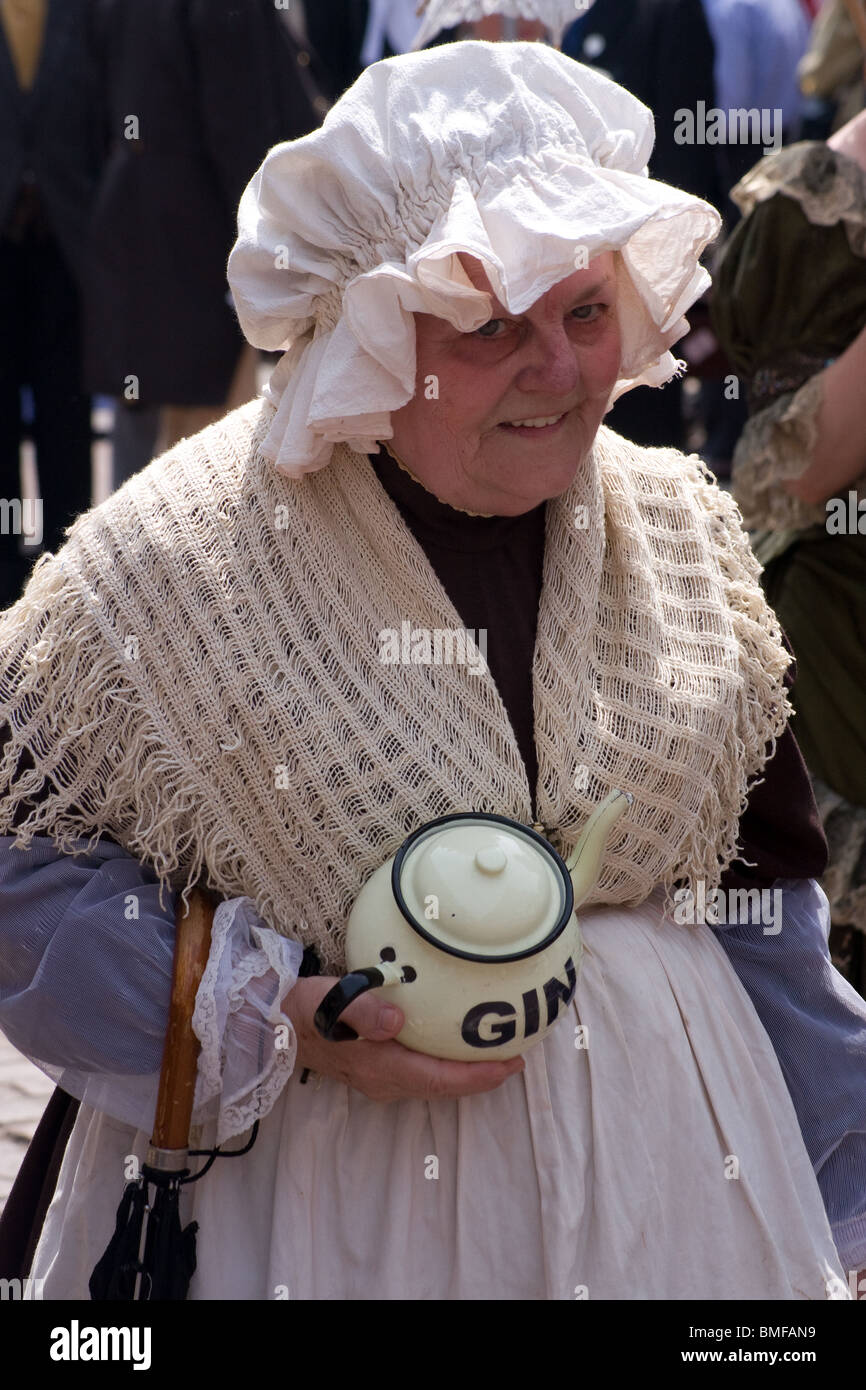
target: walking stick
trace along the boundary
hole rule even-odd
[[[188,913],[178,899],[171,999],[152,1140],[139,1179],[128,1184],[119,1207],[114,1235],[90,1279],[91,1298],[111,1301],[184,1300],[196,1266],[195,1245],[197,1222],[182,1230],[179,1212],[180,1187],[187,1172],[189,1136],[200,1044],[191,1027],[195,999],[208,957],[216,896],[196,886],[190,895]]]
[[[211,896],[197,886],[190,895],[188,916],[182,916],[183,903],[178,903],[170,1012],[162,1063],[153,1135],[147,1161],[151,1163],[151,1155],[167,1154],[166,1163],[185,1167],[200,1045],[192,1029],[192,1016],[198,988],[208,959],[214,912]]]

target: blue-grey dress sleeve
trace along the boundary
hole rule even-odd
[[[141,1129],[152,1126],[171,987],[174,932],[174,895],[163,892],[162,908],[155,875],[111,841],[100,840],[90,852],[80,855],[62,854],[50,839],[35,836],[27,849],[15,848],[14,836],[0,837],[0,1027],[12,1044],[69,1093]]]
[[[774,1047],[796,1111],[806,1147],[815,1170],[843,1267],[850,1271],[866,1267],[866,1002],[831,964],[828,944],[830,921],[828,901],[816,881],[808,880],[777,880],[772,890],[764,889],[763,910],[752,910],[748,922],[712,928],[749,996]]]
[[[62,855],[48,838],[34,837],[28,850],[14,848],[14,837],[0,837],[0,1026],[17,1049],[53,1065],[136,1074],[154,1073],[160,1067],[171,986],[175,896],[164,891],[162,908],[156,876],[115,844],[101,839],[89,854]]]
[[[152,1130],[171,990],[176,895],[160,893],[156,875],[111,841],[99,840],[91,851],[78,855],[62,853],[48,837],[34,837],[27,849],[16,848],[12,837],[0,837],[0,1031],[69,1094],[139,1129]],[[215,915],[210,954],[197,998],[193,1023],[201,1042],[194,1122],[215,1119],[219,1142],[245,1128],[248,1114],[266,1114],[291,1073],[296,1053],[294,1033],[282,1010],[282,1000],[296,981],[303,951],[300,943],[276,935],[259,920],[249,898],[221,904]],[[281,1051],[274,1048],[274,1028],[280,1026],[290,1037]]]

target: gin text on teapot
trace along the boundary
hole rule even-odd
[[[516,1037],[519,1013],[523,1012],[524,1026],[523,1036],[529,1038],[539,1030],[541,1007],[546,1010],[545,1025],[549,1026],[556,1020],[561,1007],[569,1005],[576,990],[577,976],[573,958],[569,957],[565,963],[566,981],[553,977],[544,983],[540,990],[532,989],[522,994],[519,1008],[507,1001],[485,1001],[470,1008],[464,1016],[461,1027],[461,1036],[469,1046],[480,1048],[495,1047],[509,1042]]]

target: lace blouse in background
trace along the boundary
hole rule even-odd
[[[849,345],[866,321],[866,172],[854,161],[820,143],[802,142],[765,157],[731,192],[744,217],[726,246],[716,281],[714,317],[719,338],[737,370],[747,380],[750,414],[733,459],[733,491],[748,529],[765,532],[795,532],[826,523],[825,504],[811,505],[787,493],[781,485],[802,475],[811,462],[822,399],[823,369]],[[781,537],[757,539],[756,552],[765,561],[778,551]],[[851,487],[866,497],[866,471]]]
[[[821,882],[831,904],[833,922],[866,928],[866,813],[853,769],[862,764],[861,696],[845,694],[843,675],[856,688],[862,653],[853,597],[862,554],[861,536],[829,537],[826,504],[809,504],[789,494],[782,485],[803,475],[813,459],[827,365],[844,351],[866,323],[866,172],[853,160],[821,143],[803,142],[763,158],[731,194],[744,215],[723,252],[716,279],[713,313],[719,340],[748,389],[750,416],[733,456],[733,490],[758,559],[766,568],[764,586],[801,659],[799,686],[803,704],[793,725],[810,768],[816,800],[830,851],[830,865]],[[783,556],[802,541],[797,571],[785,576]],[[844,491],[866,498],[866,471]],[[824,585],[832,575],[839,592],[830,598]],[[846,757],[851,775],[839,772]]]

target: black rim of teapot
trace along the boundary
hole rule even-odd
[[[570,922],[574,909],[574,895],[572,879],[565,862],[550,842],[530,827],[511,818],[493,813],[475,812],[460,812],[446,815],[425,823],[409,835],[396,853],[391,873],[392,892],[399,910],[413,931],[439,950],[461,959],[490,964],[512,962],[532,956],[546,949],[560,936]],[[417,840],[438,827],[468,820],[490,822],[503,825],[519,833],[540,847],[557,869],[564,889],[564,898],[562,907],[554,925],[545,938],[532,946],[509,954],[496,954],[471,952],[449,945],[419,924],[405,901],[400,881],[403,862]]]

